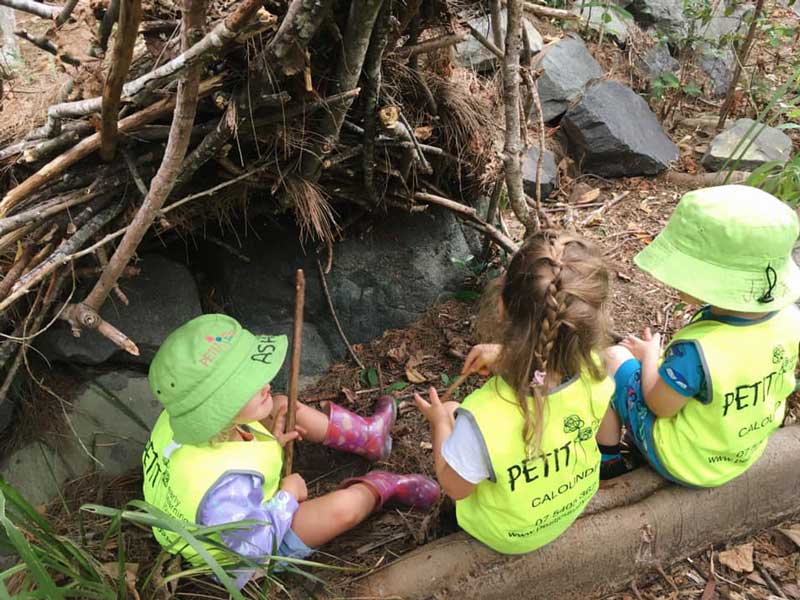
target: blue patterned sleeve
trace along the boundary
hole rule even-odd
[[[275,553],[291,526],[293,517],[299,506],[297,501],[289,492],[279,491],[268,501],[264,502],[262,487],[263,480],[261,476],[250,473],[233,473],[224,474],[208,491],[199,506],[197,515],[198,525],[211,526],[244,520],[262,521],[263,522],[243,529],[225,531],[220,534],[222,541],[232,550],[246,557],[257,561]],[[241,589],[251,576],[252,572],[237,573],[237,582]]]
[[[708,403],[706,376],[702,359],[694,342],[688,341],[679,341],[670,345],[667,349],[664,360],[659,368],[659,375],[669,387],[682,396],[695,398],[702,403]]]

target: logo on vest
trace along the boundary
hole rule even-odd
[[[199,362],[204,366],[209,366],[223,353],[229,349],[236,331],[232,330],[218,335],[205,335],[205,341],[210,345],[200,358]]]
[[[579,443],[591,439],[593,432],[593,427],[584,427],[585,423],[581,417],[573,414],[564,418],[563,429],[564,433],[576,433],[575,441]]]

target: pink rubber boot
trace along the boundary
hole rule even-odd
[[[362,417],[334,403],[328,403],[329,424],[323,444],[331,448],[359,455],[373,462],[386,459],[390,454],[392,446],[391,429],[396,421],[396,407],[394,399],[387,395],[379,399],[374,415],[368,418]]]
[[[345,488],[358,483],[365,484],[374,490],[380,499],[374,510],[378,512],[386,503],[395,503],[404,505],[414,509],[425,511],[429,509],[440,499],[440,487],[434,480],[419,474],[399,474],[383,471],[372,471],[361,477],[348,478],[342,482],[340,487]]]

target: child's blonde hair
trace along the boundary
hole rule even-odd
[[[484,295],[479,324],[479,336],[503,345],[495,370],[514,390],[525,419],[523,435],[530,457],[540,451],[547,403],[547,389],[560,384],[563,378],[577,375],[586,370],[598,381],[604,376],[592,352],[608,345],[607,301],[609,294],[609,280],[608,271],[600,253],[593,244],[577,236],[553,231],[544,231],[529,238],[514,256],[505,275],[491,284]],[[533,415],[526,398],[533,395]]]

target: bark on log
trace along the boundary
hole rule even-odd
[[[376,19],[383,0],[353,0],[350,7],[345,35],[343,52],[339,62],[333,91],[340,92],[351,90],[357,87]],[[303,176],[314,183],[318,180],[321,172],[323,155],[329,153],[337,142],[344,118],[352,102],[346,101],[331,107],[330,111],[324,116],[319,128],[318,134],[322,142],[311,151],[303,152]]]
[[[55,44],[54,44],[43,35],[39,36],[34,36],[23,30],[15,31],[15,35],[20,38],[31,43],[40,49],[53,55],[63,62],[76,67],[80,65],[81,61],[66,53],[59,53],[58,49]]]
[[[507,26],[503,72],[503,92],[505,123],[505,140],[503,161],[505,169],[506,185],[509,201],[516,216],[525,227],[527,236],[533,234],[537,229],[535,221],[528,208],[524,195],[522,179],[522,153],[520,107],[520,56],[522,24],[522,0],[509,0],[507,4]]]
[[[378,204],[379,198],[375,185],[374,170],[377,111],[378,102],[382,80],[382,61],[384,52],[388,42],[388,35],[389,19],[391,15],[391,2],[385,1],[381,8],[365,60],[364,71],[364,86],[366,91],[364,102],[364,125],[362,167],[364,172],[363,179],[367,195],[374,205]]]
[[[181,164],[185,157],[195,117],[199,95],[200,68],[196,65],[187,69],[183,80],[179,82],[177,98],[170,135],[160,168],[152,180],[149,192],[116,250],[95,286],[82,304],[86,307],[98,312],[124,270],[153,220],[172,190],[179,173]],[[205,0],[186,0],[186,6],[183,11],[181,33],[181,49],[183,54],[187,53],[195,42],[201,38],[205,12]]]
[[[577,600],[604,596],[624,588],[645,568],[670,562],[721,542],[726,542],[748,533],[766,529],[797,513],[797,498],[800,493],[800,479],[796,475],[796,457],[800,449],[800,425],[783,427],[772,435],[762,457],[744,474],[721,487],[698,490],[670,484],[641,498],[641,482],[654,489],[652,478],[644,478],[636,471],[616,479],[614,489],[600,489],[583,515],[560,537],[548,545],[528,554],[516,556],[502,556],[461,531],[426,545],[375,571],[359,582],[352,595],[387,598],[396,597],[412,600],[435,597],[505,600],[509,598]],[[632,500],[609,510],[591,514],[591,507],[607,495],[618,494],[621,487]]]
[[[306,62],[306,48],[324,20],[333,4],[333,0],[292,0],[287,13],[284,17],[269,50],[281,65],[285,74],[292,75],[303,70]]]
[[[107,10],[100,24],[99,33],[99,45],[102,52],[107,51],[108,41],[112,32],[114,24],[118,21],[121,0],[110,0]]]
[[[100,156],[102,160],[109,162],[114,159],[117,141],[118,119],[121,92],[132,60],[135,43],[138,35],[138,29],[142,16],[141,0],[120,0],[119,21],[110,67],[103,89],[101,112],[101,141]]]

